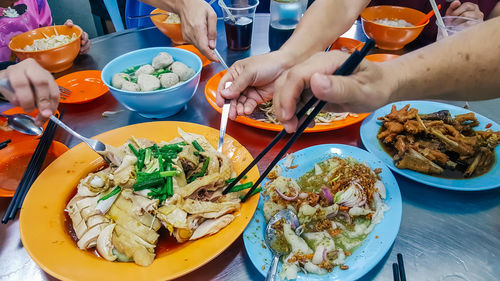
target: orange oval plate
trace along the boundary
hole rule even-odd
[[[3,140],[11,139],[12,143],[8,145],[10,145],[14,143],[26,140],[33,140],[38,138],[38,136],[29,135],[18,132],[12,129],[13,130],[7,131],[0,130],[0,141],[5,141]],[[14,107],[3,112],[1,113],[9,115],[14,114],[18,114],[18,113],[30,115],[31,117],[35,118],[38,113],[37,109],[33,110],[31,113],[27,113],[20,107]],[[0,126],[4,126],[4,125],[8,127],[7,122],[7,118],[1,117],[0,118]],[[48,121],[43,125],[44,130],[46,126],[48,122]],[[58,110],[56,113],[58,114]]]
[[[201,53],[195,46],[191,45],[180,45],[175,47],[178,48],[186,50],[192,52],[198,56],[201,59],[202,63],[202,67],[204,67],[211,63],[211,61],[203,55]]]
[[[96,256],[89,251],[80,251],[66,230],[64,209],[70,196],[74,194],[76,186],[82,178],[102,165],[102,159],[83,143],[74,147],[53,162],[37,179],[27,194],[20,216],[20,232],[23,245],[34,261],[45,271],[58,279],[75,281],[82,280],[105,281],[109,280],[134,281],[145,280],[149,281],[173,279],[195,270],[219,255],[239,237],[251,219],[259,201],[259,196],[254,196],[242,205],[233,222],[214,235],[186,243],[160,256],[149,267],[142,267],[132,263],[109,262]],[[95,137],[108,145],[119,146],[132,136],[150,139],[154,141],[170,140],[178,136],[177,127],[185,131],[202,135],[214,146],[218,144],[219,131],[209,127],[191,123],[162,121],[137,124],[116,129]],[[237,173],[241,172],[253,159],[249,152],[240,144],[230,136],[225,136],[223,153],[232,159],[234,168]],[[255,181],[260,176],[255,166],[248,174],[248,180]]]
[[[370,113],[362,113],[355,117],[350,116],[343,120],[338,121],[334,121],[327,125],[316,125],[311,128],[306,128],[304,132],[321,132],[339,129],[359,122],[366,118]],[[223,70],[210,78],[205,87],[205,97],[208,102],[217,112],[221,113],[221,108],[217,106],[216,101],[216,97],[217,87],[219,82],[225,73],[227,71]],[[237,116],[235,121],[246,125],[262,129],[273,131],[279,131],[283,130],[283,126],[279,124],[273,124],[255,120],[249,117],[245,116]]]
[[[76,104],[89,102],[96,99],[101,96],[107,93],[109,90],[106,86],[101,79],[101,71],[97,70],[88,70],[84,71],[80,71],[71,73],[56,79],[56,83],[61,87],[68,89],[72,93],[66,97],[61,95],[60,103],[69,104]]]
[[[39,142],[39,140],[32,139],[19,142],[10,143],[6,148],[0,150],[0,197],[11,197],[13,196],[23,174]],[[47,157],[42,167],[46,166],[52,162],[49,158],[57,158],[69,149],[66,146],[60,142],[54,141],[51,145],[47,154]]]

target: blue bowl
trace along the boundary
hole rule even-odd
[[[195,54],[189,51],[178,48],[166,47],[156,47],[133,51],[122,55],[112,60],[103,68],[101,77],[103,81],[110,90],[111,94],[123,105],[130,110],[135,111],[142,116],[148,118],[163,118],[171,116],[179,112],[192,97],[196,91],[200,78],[200,74],[202,67],[202,63],[199,57]],[[174,61],[180,61],[196,71],[195,75],[188,80],[171,88],[145,92],[134,92],[126,91],[113,87],[111,82],[114,74],[121,72],[130,67],[146,64],[151,64],[153,59],[159,52],[167,52],[173,57]]]

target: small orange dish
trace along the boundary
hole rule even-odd
[[[5,148],[0,150],[0,197],[11,197],[13,196],[18,185],[40,140],[33,139],[31,140],[26,140],[19,142],[12,142]],[[44,170],[54,160],[68,150],[66,146],[60,142],[54,141],[50,147],[40,172]]]
[[[363,48],[364,44],[363,42],[353,39],[345,37],[340,37],[331,45],[331,50],[338,50],[347,52],[350,54],[354,52],[356,50],[360,51]]]
[[[67,104],[78,104],[92,101],[105,94],[110,90],[108,88],[101,79],[101,71],[97,70],[88,70],[84,71],[74,72],[56,79],[56,83],[60,86],[72,92],[68,94],[61,94],[60,103]]]
[[[181,23],[165,23],[165,20],[170,16],[166,15],[157,15],[150,17],[154,25],[164,34],[171,39],[174,44],[179,45],[185,44],[187,43],[184,39],[182,35]],[[167,13],[169,12],[159,9],[155,9],[149,14],[162,13]]]
[[[398,55],[382,53],[378,53],[380,54],[374,54],[368,55],[364,58],[373,62],[382,62],[394,59],[400,56]]]
[[[80,46],[82,31],[82,29],[77,26],[70,27],[62,25],[57,25],[55,26],[51,26],[43,27],[26,32],[13,37],[10,42],[9,45],[10,50],[21,60],[32,58],[38,62],[43,67],[49,71],[55,73],[63,71],[71,67],[80,50]],[[71,37],[74,32],[78,38],[62,46],[40,51],[24,51],[25,47],[33,44],[35,39],[42,39],[46,36],[61,35],[67,35]]]
[[[405,21],[414,25],[418,23],[421,19],[425,17],[425,14],[417,10],[409,8],[396,6],[372,6],[372,7],[365,8],[361,14],[362,26],[366,35],[374,40],[379,48],[389,50],[398,50],[403,48],[404,46],[413,41],[418,37],[424,28],[429,23],[428,19],[424,24],[411,27],[394,27],[376,23],[373,21],[380,19],[398,20],[400,19]]]
[[[198,56],[201,59],[202,63],[202,67],[204,67],[211,63],[211,61],[203,55],[201,53],[195,46],[191,45],[181,45],[175,47],[178,48],[186,50],[192,52]]]

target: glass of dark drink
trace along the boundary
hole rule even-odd
[[[270,0],[270,21],[268,38],[269,46],[271,51],[276,51],[287,41],[294,31],[296,27],[307,7],[308,0]]]
[[[249,49],[251,45],[253,24],[256,8],[259,3],[259,0],[219,0],[219,4],[223,12],[227,44],[229,49],[232,50],[240,51]]]

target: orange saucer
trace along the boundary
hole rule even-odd
[[[18,185],[40,140],[33,139],[31,140],[26,140],[18,142],[13,141],[5,148],[0,150],[0,197],[11,197],[13,196]],[[45,160],[42,166],[42,171],[54,160],[68,150],[66,146],[60,142],[54,141],[49,149]]]
[[[394,59],[400,56],[398,55],[383,53],[377,53],[379,54],[374,54],[368,55],[364,58],[373,62],[382,62]]]
[[[202,62],[202,67],[204,67],[211,63],[212,62],[203,55],[201,53],[195,46],[191,45],[180,45],[175,47],[178,48],[193,52],[194,53],[198,56],[199,56]]]
[[[95,70],[88,70],[84,71],[74,72],[56,79],[56,83],[61,87],[68,89],[72,93],[68,96],[61,95],[60,103],[69,104],[76,104],[89,102],[96,99],[101,96],[107,93],[109,90],[106,86],[101,79],[101,71]]]
[[[356,50],[360,51],[363,47],[364,46],[364,42],[363,42],[353,39],[345,37],[340,37],[331,45],[331,50],[335,50],[346,51],[349,53],[353,53]]]

